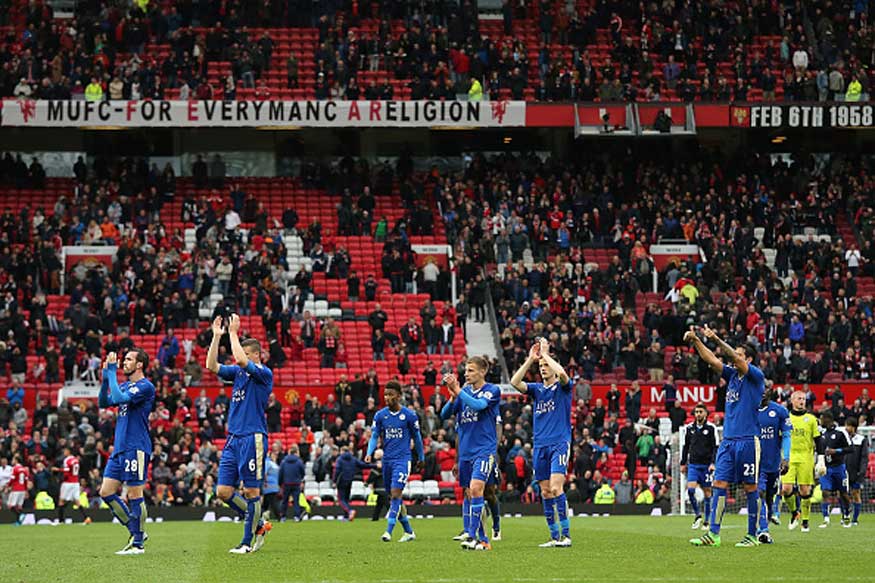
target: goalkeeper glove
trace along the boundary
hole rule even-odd
[[[827,471],[825,460],[825,456],[821,454],[817,456],[817,462],[815,468],[815,472],[818,477],[821,477],[825,475]]]

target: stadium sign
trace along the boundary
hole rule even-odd
[[[865,103],[837,103],[825,105],[815,104],[793,105],[774,105],[732,106],[730,113],[730,124],[735,127],[780,129],[855,128],[867,128],[875,126],[875,113],[871,104]]]
[[[679,265],[681,262],[691,260],[695,262],[701,261],[699,245],[684,244],[655,244],[650,246],[650,253],[653,259],[656,269],[660,271],[666,268],[670,262],[674,262]]]
[[[2,125],[20,127],[252,127],[260,128],[319,127],[517,127],[526,126],[526,103],[522,101],[210,101],[81,101],[18,100],[4,102]]]

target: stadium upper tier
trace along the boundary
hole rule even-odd
[[[442,6],[429,15],[418,14],[415,2],[330,3],[340,10],[325,14],[328,3],[292,2],[237,3],[233,8],[216,8],[210,3],[149,2],[145,8],[104,8],[102,3],[78,3],[73,18],[57,18],[46,3],[15,0],[0,18],[0,97],[51,99],[345,99],[455,99],[460,96],[537,101],[726,101],[859,99],[868,95],[872,56],[870,31],[859,12],[844,13],[838,4],[815,9],[767,4],[699,2],[662,6],[625,2],[530,2],[522,10],[509,5],[500,15],[478,14],[472,3]]]

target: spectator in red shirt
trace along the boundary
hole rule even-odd
[[[446,482],[452,482],[456,480],[453,471],[455,466],[456,450],[452,448],[448,442],[444,442],[441,447],[436,453],[436,457],[440,470],[441,481]]]

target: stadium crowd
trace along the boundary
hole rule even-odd
[[[170,3],[139,2],[124,8],[111,2],[80,2],[71,20],[54,19],[50,3],[33,2],[16,12],[2,11],[0,25],[8,25],[0,42],[0,97],[44,99],[199,99],[274,98],[281,93],[266,73],[284,70],[287,89],[305,87],[307,99],[456,99],[457,95],[549,101],[699,100],[706,101],[865,99],[870,90],[875,40],[867,3],[735,3],[705,2],[664,4],[596,2],[584,11],[577,2],[504,1],[499,28],[486,27],[478,18],[476,3],[435,1],[325,2],[268,2]],[[316,30],[314,47],[278,55],[278,40],[271,33],[252,30],[279,25]]]
[[[871,201],[864,195],[871,184],[870,157],[802,160],[792,164],[759,156],[719,163],[705,152],[690,152],[682,175],[666,156],[640,156],[637,168],[619,168],[609,154],[570,165],[531,156],[476,157],[460,175],[413,174],[405,163],[372,171],[360,163],[352,176],[336,167],[307,168],[307,181],[336,193],[347,191],[338,215],[359,210],[367,184],[380,190],[379,180],[406,183],[408,215],[385,232],[386,252],[405,251],[405,223],[426,200],[439,201],[449,240],[457,249],[461,295],[454,314],[463,330],[465,317],[484,320],[491,299],[508,368],[514,369],[534,336],[547,336],[575,381],[573,501],[595,499],[605,483],[613,452],[623,452],[627,476],[613,485],[618,501],[626,500],[627,483],[637,499],[643,485],[657,501],[668,496],[667,448],[653,432],[660,426],[657,410],[642,412],[639,378],[671,384],[681,378],[714,383],[707,368],[681,348],[666,367],[664,350],[680,343],[675,333],[692,321],[709,322],[732,342],[751,341],[759,345],[766,374],[779,387],[786,382],[815,382],[834,372],[847,379],[869,378],[872,354],[871,298],[857,295],[855,279],[873,276]],[[299,229],[294,216],[281,216],[280,226],[241,234],[237,200],[247,223],[270,225],[255,202],[216,175],[206,176],[202,198],[182,205],[198,228],[196,251],[186,260],[179,233],[169,235],[160,223],[162,202],[174,197],[174,176],[142,161],[99,161],[91,167],[76,164],[77,188],[51,208],[2,215],[4,308],[0,314],[0,337],[7,338],[2,359],[12,382],[5,399],[0,398],[0,479],[16,453],[33,468],[33,491],[53,491],[55,468],[65,445],[73,445],[81,459],[81,477],[92,494],[109,452],[114,413],[67,403],[56,407],[42,395],[33,411],[24,410],[23,380],[36,372],[50,381],[85,373],[97,378],[103,353],[132,346],[131,332],[164,335],[149,372],[159,391],[153,422],[155,448],[149,497],[152,504],[212,504],[218,449],[213,443],[224,438],[228,395],[223,391],[212,401],[200,392],[202,350],[211,340],[207,328],[192,342],[179,341],[173,329],[198,325],[197,311],[206,286],[219,285],[231,310],[270,306],[275,299],[257,282],[282,279],[285,231],[297,231],[314,246],[322,229]],[[301,426],[300,452],[318,480],[328,479],[341,446],[361,454],[384,382],[374,371],[351,371],[325,402],[312,396],[286,407],[274,398],[267,413],[270,429]],[[423,399],[420,389],[463,360],[436,355],[440,368],[401,374],[406,402],[416,410],[427,438],[426,477],[451,482],[455,428],[437,417],[445,394]],[[119,261],[111,272],[93,271],[70,291],[70,304],[61,318],[47,316],[45,293],[57,280],[59,246],[88,238],[120,243]],[[530,482],[531,406],[511,397],[502,404],[503,428],[500,450],[506,500],[535,500],[538,488]],[[647,249],[660,238],[687,239],[701,245],[705,261],[676,263],[658,271]],[[3,183],[37,185],[45,176],[39,165],[7,156],[0,168]],[[606,402],[594,401],[589,382],[616,369],[633,383],[625,394],[611,390]],[[845,404],[837,392],[829,401],[837,420],[855,414],[875,423],[875,403],[866,397]],[[831,214],[839,203],[864,236],[861,250],[838,237]],[[292,361],[305,340],[290,332],[271,362]],[[616,249],[616,257],[595,271],[585,264],[596,245]],[[281,319],[303,331],[305,319],[292,301]],[[660,295],[637,312],[657,270]],[[24,357],[32,352],[45,357],[45,371],[29,371]],[[668,410],[675,430],[688,413],[679,405]],[[832,239],[793,238],[807,227]],[[777,251],[772,272],[758,243]],[[498,380],[500,367],[494,362],[490,378]],[[421,326],[431,314],[424,305]],[[377,226],[361,235],[376,236]]]
[[[857,279],[873,277],[873,244],[864,236],[859,250],[855,240],[841,240],[831,215],[838,209],[854,219],[863,234],[872,230],[872,211],[866,198],[870,159],[801,160],[791,165],[762,155],[720,163],[705,152],[688,152],[683,175],[678,175],[671,156],[646,158],[632,170],[612,163],[611,156],[588,158],[573,166],[531,156],[505,156],[490,160],[475,158],[463,175],[445,179],[439,189],[448,238],[459,250],[459,274],[468,298],[482,293],[481,275],[485,268],[506,359],[511,369],[525,358],[526,347],[536,335],[549,337],[571,369],[586,379],[618,369],[630,380],[642,378],[643,369],[665,369],[676,377],[714,382],[711,374],[685,349],[676,350],[672,363],[663,363],[664,348],[681,345],[681,336],[692,322],[708,322],[732,342],[752,341],[759,347],[767,375],[780,384],[790,379],[819,382],[832,372],[845,379],[870,379],[873,345],[872,296],[857,294]],[[687,240],[699,245],[704,257],[695,261],[674,261],[659,271],[648,251],[650,245],[664,239]],[[616,248],[609,264],[590,270],[591,245]],[[763,248],[775,248],[774,269],[770,268]],[[653,272],[658,271],[658,295],[641,295],[652,290]]]

